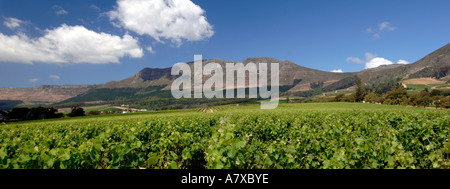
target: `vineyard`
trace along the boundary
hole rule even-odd
[[[0,168],[5,169],[166,169],[172,168],[179,169],[362,169],[366,168],[377,169],[406,168],[418,169],[449,168],[450,146],[450,111],[398,106],[351,103],[312,103],[310,104],[280,104],[278,108],[273,110],[261,110],[258,105],[224,106],[204,109],[157,111],[119,115],[106,115],[0,124]]]

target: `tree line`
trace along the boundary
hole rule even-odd
[[[388,85],[381,86],[364,87],[361,81],[362,80],[358,80],[355,92],[350,95],[346,96],[343,94],[338,95],[334,98],[334,102],[335,101],[357,102],[376,103],[394,105],[407,105],[424,107],[431,106],[445,108],[450,108],[450,97],[448,92],[443,91],[435,89],[430,91],[426,88],[416,94],[408,94],[405,88],[403,88],[399,83],[395,84],[392,81],[388,83]]]
[[[65,115],[64,113],[58,113],[57,109],[53,107],[34,107],[30,108],[24,107],[17,107],[10,110],[11,111],[6,111],[0,110],[0,114],[4,116],[6,122],[7,121],[21,121],[30,120],[49,119],[66,117],[70,117],[85,116],[85,113],[82,107],[72,107],[70,113]]]

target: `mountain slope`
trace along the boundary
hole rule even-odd
[[[257,64],[262,63],[279,63],[280,77],[280,86],[292,85],[293,86],[292,90],[298,91],[305,90],[309,90],[309,88],[302,88],[303,84],[309,86],[310,83],[317,82],[323,82],[327,84],[331,83],[352,75],[348,73],[332,73],[308,68],[298,65],[290,61],[283,61],[266,57],[258,57],[254,58],[248,58],[241,62],[245,65],[249,63],[253,63]],[[113,81],[102,85],[98,88],[123,88],[128,87],[139,88],[153,86],[169,86],[163,89],[170,90],[170,84],[179,76],[171,76],[171,68],[158,69],[152,68],[145,68],[133,76],[120,81]],[[203,60],[204,65],[211,63],[217,63],[222,67],[224,75],[225,76],[226,63],[237,63],[235,62],[218,59],[212,59],[208,60]],[[193,73],[193,62],[188,63]],[[203,81],[207,80],[210,76],[203,76]],[[270,79],[270,70],[267,75]],[[246,81],[248,81],[248,75],[247,73]]]
[[[109,82],[87,92],[61,102],[61,103],[95,101],[112,101],[124,103],[128,102],[143,101],[158,98],[171,98],[171,94],[170,90],[172,82],[179,76],[171,76],[171,68],[156,69],[154,68],[145,68],[136,74],[130,77],[120,81],[115,81]],[[279,63],[279,68],[280,72],[279,76],[280,92],[284,94],[295,94],[295,92],[307,91],[311,90],[314,86],[324,87],[355,75],[351,73],[334,73],[321,71],[300,66],[290,61],[283,61],[266,57],[257,57],[255,58],[248,58],[241,62],[245,65],[253,62],[257,65],[261,63]],[[211,63],[216,63],[220,65],[225,76],[227,63],[237,63],[235,62],[218,59],[202,60],[203,65]],[[191,78],[193,78],[194,68],[194,62],[188,63],[191,69]],[[247,88],[256,86],[249,86],[249,76],[247,72],[245,78]],[[213,75],[203,75],[203,82],[209,79]],[[268,71],[268,77],[269,79],[272,71]],[[225,79],[224,77],[224,89],[226,89]],[[236,80],[237,74],[234,75]]]
[[[381,66],[377,68],[367,69],[357,73],[358,77],[362,79],[365,83],[377,83],[386,81],[390,79],[397,78],[407,79],[416,78],[426,78],[431,77],[443,80],[450,80],[450,43],[444,46],[412,64],[402,65],[394,64],[396,65]]]
[[[171,76],[171,69],[169,68],[160,69],[158,68],[144,68],[136,74],[130,77],[120,81],[111,81],[99,86],[99,88],[143,88],[151,86],[155,86],[168,85],[177,77]]]
[[[320,92],[332,91],[349,88],[355,84],[359,77],[364,83],[371,84],[382,83],[391,80],[401,80],[416,81],[422,78],[431,78],[438,79],[440,83],[447,82],[450,78],[450,43],[443,47],[433,52],[414,63],[405,65],[394,64],[360,71],[352,73],[334,73],[317,70],[298,65],[288,60],[284,61],[267,57],[263,57],[247,58],[241,62],[245,65],[252,63],[279,63],[280,75],[279,73],[280,89],[283,95],[310,96]],[[14,102],[21,101],[25,104],[50,104],[60,102],[110,101],[132,99],[136,100],[154,98],[170,98],[170,90],[172,82],[179,76],[171,76],[171,68],[145,68],[132,76],[120,81],[113,81],[100,85],[58,86],[51,86],[47,85],[27,88],[6,88],[0,89],[0,100],[9,100]],[[225,74],[226,63],[236,63],[236,62],[219,59],[211,59],[207,60],[203,60],[203,64],[214,63],[218,63],[223,69],[223,73]],[[188,64],[193,74],[194,62],[189,62]],[[206,81],[212,75],[203,75],[203,81]],[[246,82],[248,82],[248,74],[246,74]],[[267,77],[270,78],[270,70]]]
[[[449,80],[450,78],[450,43],[445,46],[437,50],[421,59],[415,63],[408,66],[407,78],[433,77],[438,79]]]
[[[43,85],[41,86],[32,87],[26,88],[0,88],[0,100],[18,100],[23,101],[24,104],[49,104],[62,101],[84,93],[96,87],[95,85],[71,85],[61,86]]]

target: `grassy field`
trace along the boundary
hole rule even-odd
[[[406,86],[410,89],[406,92],[408,92],[408,94],[416,94],[421,91],[426,89],[427,87],[428,91],[432,91],[434,89],[443,90],[441,91],[446,91],[450,90],[448,87],[449,87],[449,85],[444,83],[444,84],[409,84]]]
[[[0,125],[0,168],[33,168],[42,169],[53,168],[72,169],[163,168],[214,168],[223,169],[234,168],[243,169],[280,168],[311,169],[346,168],[350,169],[371,168],[448,168],[449,144],[444,142],[450,137],[450,111],[428,109],[412,107],[354,103],[307,103],[305,104],[281,104],[275,110],[261,110],[258,105],[251,104],[239,106],[233,105],[213,107],[213,111],[203,111],[208,109],[195,109],[131,113],[20,122]]]
[[[84,111],[87,113],[93,111],[100,111],[98,112],[105,111],[119,111],[123,110],[118,108],[107,106],[103,106],[101,107],[92,108],[88,108]]]

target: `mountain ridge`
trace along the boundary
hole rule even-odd
[[[280,77],[280,85],[283,89],[286,95],[296,95],[316,89],[318,87],[326,89],[339,89],[343,87],[348,87],[355,82],[355,78],[360,78],[363,82],[368,84],[379,83],[398,78],[405,80],[413,78],[435,78],[444,81],[450,80],[450,43],[411,64],[401,65],[397,64],[382,66],[357,72],[336,73],[323,71],[310,68],[299,65],[289,60],[282,61],[271,57],[251,57],[245,59],[241,62],[245,65],[249,63],[279,63]],[[46,85],[24,88],[0,88],[0,100],[20,100],[27,104],[50,104],[64,101],[81,96],[96,90],[135,88],[137,90],[129,90],[137,93],[135,94],[128,94],[133,96],[148,93],[153,93],[155,89],[162,90],[170,90],[171,84],[178,76],[172,76],[170,67],[166,68],[144,68],[132,76],[119,81],[110,81],[103,84],[95,85]],[[224,68],[226,63],[238,63],[221,59],[202,60],[203,64],[213,63],[217,63]],[[187,63],[193,71],[193,61]],[[204,81],[210,77],[210,74],[203,77]],[[151,90],[144,90],[150,86]],[[270,78],[270,71],[267,76]],[[248,75],[246,79],[248,82]]]

